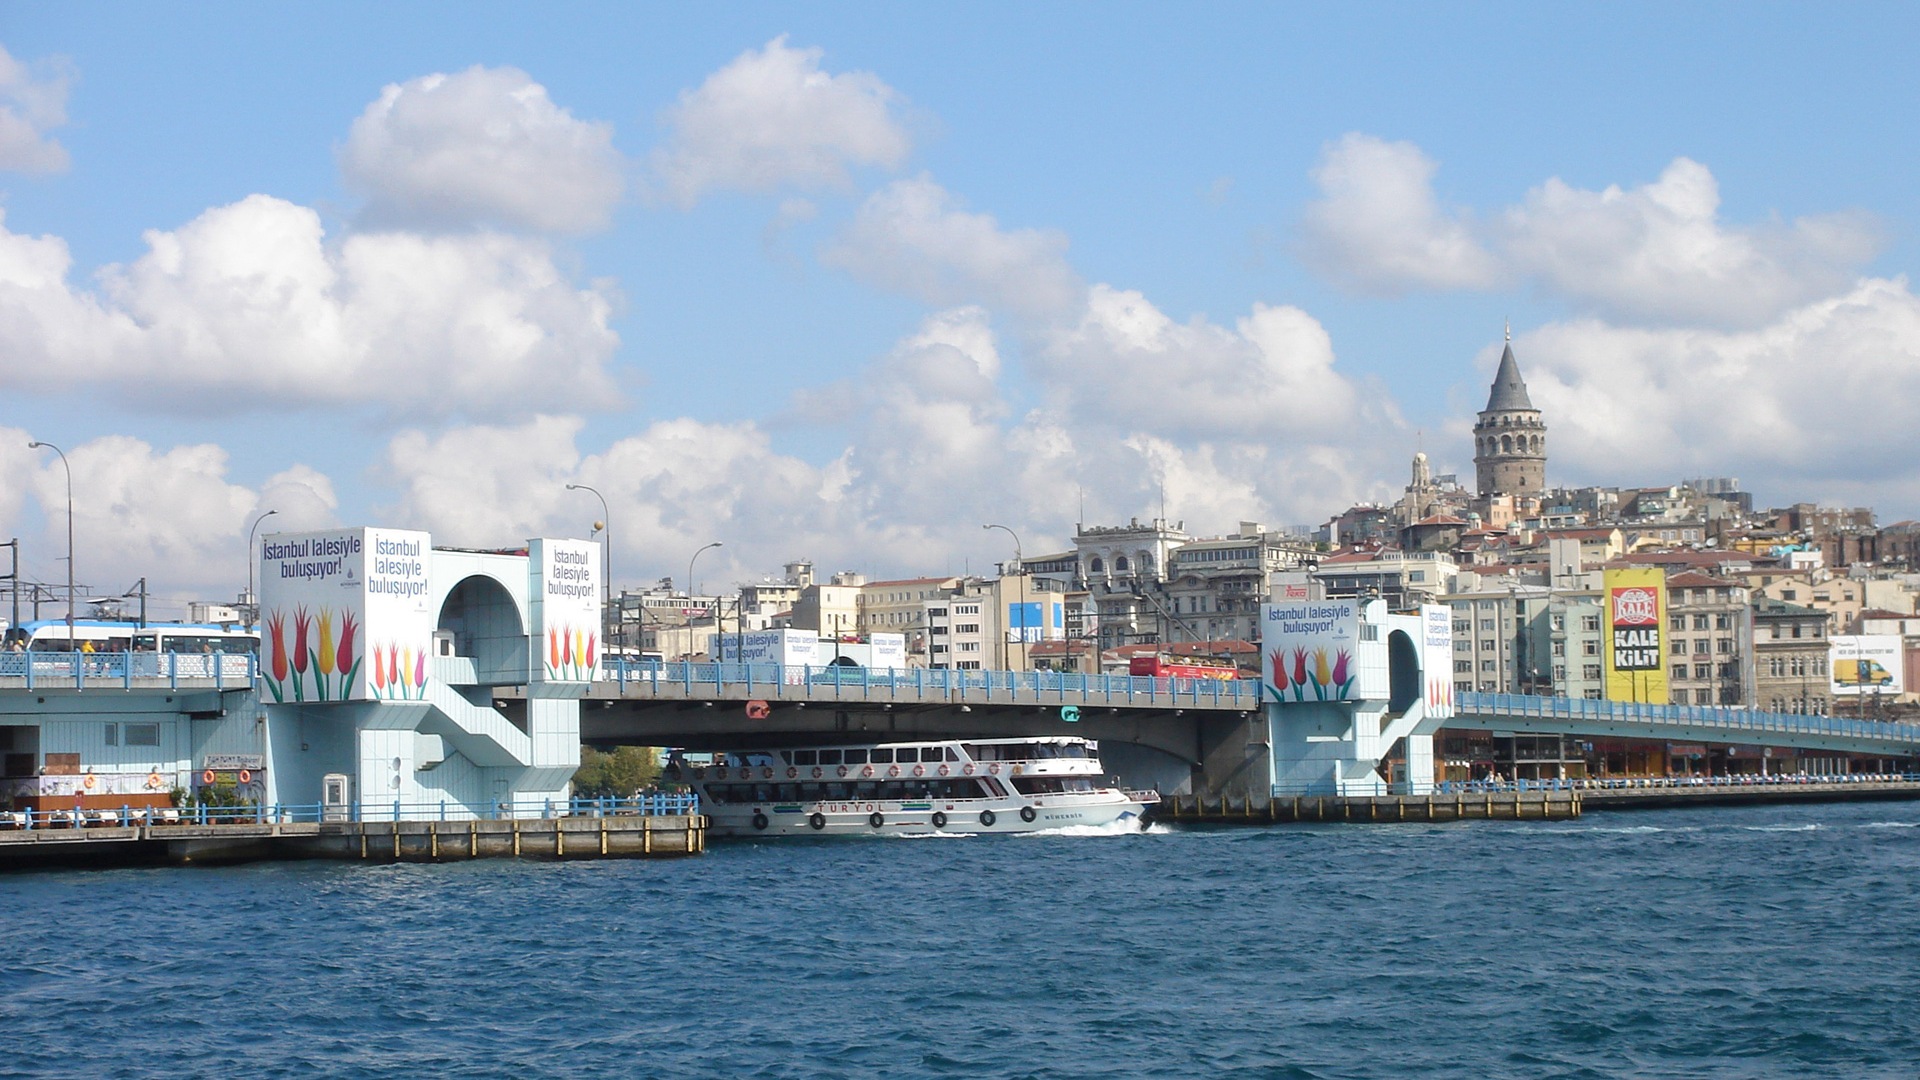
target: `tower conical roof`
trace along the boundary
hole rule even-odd
[[[1505,348],[1492,385],[1486,412],[1533,409],[1524,381],[1521,376],[1509,342]]]

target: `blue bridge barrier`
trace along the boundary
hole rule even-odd
[[[1732,742],[1787,736],[1866,740],[1890,745],[1903,744],[1920,748],[1920,725],[1818,715],[1779,713],[1735,707],[1667,705],[1507,694],[1465,692],[1456,696],[1456,711],[1464,722],[1450,725],[1485,727],[1500,720],[1538,721],[1542,727],[1564,726],[1570,732],[1610,725],[1694,733],[1713,732]]]
[[[132,688],[141,687],[244,689],[253,687],[257,673],[257,657],[252,653],[57,652],[38,651],[0,652],[0,684],[17,681],[27,689],[83,689],[89,686]]]

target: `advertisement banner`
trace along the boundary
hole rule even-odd
[[[781,629],[777,630],[718,634],[714,635],[709,653],[724,662],[797,667],[821,664],[818,632],[801,629]]]
[[[293,534],[271,534],[261,539],[257,554],[262,626],[261,681],[274,702],[309,702],[422,698],[436,613],[428,609],[428,571],[431,555],[430,536],[424,532],[360,527]]]
[[[1608,700],[1668,704],[1665,571],[1659,568],[1605,569],[1603,577],[1609,639],[1604,650],[1606,696]]]
[[[897,670],[906,668],[906,659],[905,638],[904,634],[876,632],[869,636],[870,652],[870,667],[879,670]]]
[[[603,651],[601,639],[602,617],[601,546],[594,541],[542,538],[528,541],[531,635],[538,654],[532,668],[533,681],[545,683],[590,683],[596,678]]]
[[[1425,685],[1425,705],[1429,717],[1447,718],[1454,716],[1454,701],[1452,625],[1452,610],[1450,606],[1427,604],[1420,607],[1424,625],[1421,662]]]
[[[1840,635],[1830,638],[1831,695],[1854,697],[1880,695],[1891,697],[1904,693],[1903,641],[1899,635]]]
[[[1272,703],[1349,700],[1357,696],[1360,602],[1356,600],[1330,600],[1304,603],[1264,604],[1261,618],[1264,686]]]
[[[1057,638],[1064,629],[1064,605],[1059,602],[1034,601],[1009,603],[1007,607],[1007,641],[1012,642],[1037,642]]]

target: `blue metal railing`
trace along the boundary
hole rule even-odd
[[[1457,713],[1555,720],[1580,720],[1604,723],[1635,723],[1689,726],[1734,732],[1749,731],[1756,736],[1789,733],[1920,743],[1920,725],[1816,715],[1788,714],[1725,706],[1664,705],[1495,693],[1462,692],[1456,698]]]
[[[54,651],[0,651],[0,679],[21,679],[28,690],[40,687],[83,688],[89,685],[132,687],[136,681],[165,683],[169,688],[177,688],[183,680],[201,684],[211,683],[217,689],[243,689],[253,685],[257,674],[257,657],[251,653],[59,652]]]
[[[1647,789],[1743,789],[1814,785],[1841,785],[1875,783],[1903,783],[1920,784],[1920,773],[1905,773],[1785,774],[1734,774],[1707,776],[1621,777],[1567,779],[1519,779],[1511,781],[1446,781],[1434,783],[1434,794],[1473,794],[1527,792],[1632,790]]]
[[[915,697],[946,697],[957,701],[998,696],[1039,703],[1083,703],[1092,699],[1119,704],[1201,704],[1224,708],[1252,709],[1261,703],[1259,680],[1165,678],[1047,671],[1001,671],[980,669],[913,668],[889,670],[846,666],[800,666],[727,662],[668,662],[610,657],[602,666],[600,679],[621,686],[678,687],[686,696],[707,689],[717,694],[730,690],[771,697],[830,694],[838,698],[860,699],[911,692]]]
[[[475,808],[451,801],[426,802],[376,801],[344,806],[305,803],[243,804],[227,806],[194,805],[162,808],[123,806],[116,809],[53,809],[0,811],[0,829],[24,829],[230,824],[350,823],[408,821],[523,820],[564,817],[681,816],[699,813],[699,798],[692,793],[651,792],[623,798],[549,800],[537,799],[507,800]]]

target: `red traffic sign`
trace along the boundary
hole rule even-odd
[[[763,700],[751,700],[745,704],[745,713],[748,719],[759,720],[767,719],[770,715],[770,704]]]

